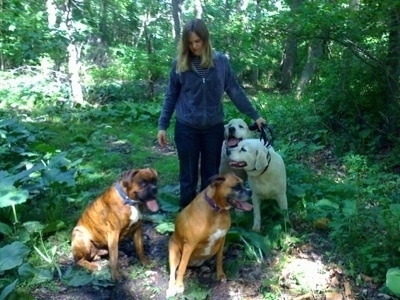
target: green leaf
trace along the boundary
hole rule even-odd
[[[352,217],[352,216],[356,215],[357,211],[357,207],[356,202],[355,200],[345,200],[344,203],[343,212],[346,217]]]
[[[53,233],[59,231],[61,229],[65,228],[66,226],[64,222],[60,220],[49,223],[48,225],[47,223],[42,232],[45,233]]]
[[[12,184],[13,183],[20,180],[23,181],[28,179],[31,175],[33,173],[41,170],[44,169],[44,165],[41,163],[36,163],[35,165],[31,166],[27,169],[22,171],[15,175],[11,175],[8,177],[12,180]]]
[[[0,298],[1,300],[6,299],[9,294],[14,290],[17,283],[18,283],[18,279],[16,279],[16,280],[7,286],[3,289],[0,295]]]
[[[231,242],[239,242],[240,240],[241,235],[240,232],[237,231],[237,228],[231,228],[228,232],[226,236],[226,243]]]
[[[392,268],[388,270],[386,276],[386,285],[392,293],[393,293],[397,296],[400,297],[400,268]]]
[[[24,190],[19,190],[13,186],[4,186],[0,187],[0,208],[8,207],[10,206],[25,203],[29,195],[28,191]]]
[[[43,253],[40,249],[35,246],[33,246],[36,251],[41,257],[43,260],[50,264],[51,262],[51,258],[46,255],[48,254]]]
[[[306,194],[306,192],[304,188],[300,185],[292,184],[290,187],[293,194],[295,196],[299,198],[303,198]]]
[[[36,268],[29,263],[23,263],[18,269],[18,274],[25,279],[30,278],[31,278],[38,272]]]
[[[12,186],[14,182],[14,180],[12,179],[7,171],[0,171],[0,181],[2,186]]]
[[[91,275],[90,273],[84,272],[75,272],[72,277],[67,283],[70,287],[71,286],[75,287],[84,286],[92,282],[94,279]]]
[[[0,233],[6,235],[10,235],[12,232],[12,228],[7,224],[0,222]]]
[[[47,282],[53,279],[54,271],[50,268],[37,268],[32,266],[28,263],[25,263],[19,267],[18,270],[18,274],[22,277],[26,279],[30,278],[30,283],[33,284],[38,284],[40,283]]]
[[[174,223],[172,222],[164,222],[162,223],[161,223],[155,227],[156,231],[160,233],[160,234],[164,234],[170,232],[174,232]]]
[[[271,250],[272,247],[271,242],[268,236],[263,236],[255,232],[251,232],[243,230],[242,231],[242,237],[246,239],[251,246],[259,248],[267,255]]]
[[[400,218],[400,204],[391,204],[390,206],[390,210],[394,216]]]
[[[179,207],[177,199],[176,192],[176,187],[174,186],[165,186],[159,193],[159,197],[158,195],[157,199],[163,211],[170,212],[175,212],[179,211]]]
[[[46,169],[42,174],[43,183],[47,185],[51,185],[51,183],[56,183],[54,182],[60,183],[64,183],[68,186],[73,186],[75,185],[74,172],[73,170],[69,170],[65,172],[64,172],[59,169]]]
[[[81,136],[76,136],[73,140],[73,141],[81,143],[87,143],[88,141],[89,140],[85,137]]]
[[[25,257],[27,257],[30,252],[30,250],[27,246],[20,242],[16,241],[11,244],[7,245],[4,247],[0,248],[0,271],[3,271],[11,269],[16,267],[22,264]]]
[[[37,233],[43,231],[44,225],[37,221],[30,221],[23,223],[23,225],[27,231],[31,234],[33,233]]]
[[[40,144],[39,144],[34,147],[35,149],[36,150],[40,152],[47,153],[54,153],[58,150],[53,146],[48,144],[42,143]]]
[[[339,209],[339,205],[336,203],[335,203],[328,199],[323,199],[319,200],[316,204],[316,207],[327,206],[335,209]]]

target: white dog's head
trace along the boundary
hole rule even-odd
[[[259,139],[245,139],[238,143],[237,147],[231,148],[227,150],[227,154],[229,161],[230,167],[237,169],[243,169],[247,171],[263,170],[269,163],[268,159],[269,151],[263,144]]]
[[[225,129],[224,134],[227,147],[231,148],[232,147],[236,147],[238,143],[242,140],[247,139],[252,137],[252,132],[250,131],[248,126],[244,120],[239,118],[235,118],[237,119],[232,119],[226,124],[225,125]]]

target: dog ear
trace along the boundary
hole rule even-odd
[[[139,170],[134,169],[124,172],[121,178],[122,184],[122,186],[126,187],[130,187],[129,186],[131,182],[133,177],[139,172]]]
[[[151,171],[155,178],[157,178],[158,177],[158,173],[155,169],[149,168],[150,172]]]
[[[256,161],[255,166],[256,170],[260,170],[264,168],[267,164],[268,163],[266,153],[265,151],[258,151],[257,149],[256,156]]]
[[[225,177],[221,175],[217,175],[219,174],[212,176],[209,180],[210,184],[214,186],[221,184],[224,180],[225,182]]]

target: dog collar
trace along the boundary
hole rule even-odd
[[[208,196],[206,192],[205,194],[205,199],[208,203],[213,209],[215,211],[219,213],[220,212],[224,210],[224,209],[219,207],[213,200],[213,199]]]
[[[130,198],[129,197],[123,190],[119,182],[116,182],[115,185],[115,187],[119,194],[123,199],[124,200],[124,204],[128,204],[134,206],[139,203],[139,201],[134,200]]]
[[[269,166],[271,160],[271,156],[269,151],[268,150],[267,159],[268,160],[267,164],[263,170],[260,175],[264,173],[265,173]],[[256,171],[256,168],[255,168],[251,171]]]
[[[269,151],[268,150],[267,158],[268,162],[266,166],[262,172],[261,174],[263,174],[268,168],[271,160],[271,156]]]

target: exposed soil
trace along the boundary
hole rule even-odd
[[[349,279],[337,264],[328,261],[324,254],[331,248],[323,232],[311,233],[308,243],[293,248],[290,253],[281,254],[277,252],[273,253],[262,262],[250,262],[241,264],[236,276],[223,283],[214,281],[215,271],[214,261],[210,261],[201,267],[188,269],[185,278],[185,283],[194,282],[202,286],[203,290],[198,291],[195,286],[186,286],[186,290],[183,296],[174,299],[232,299],[236,300],[259,299],[291,299],[295,300],[310,299],[325,299],[329,300],[344,299],[394,299],[389,296],[379,292],[379,287],[373,284],[372,279],[361,277],[362,285],[356,285],[353,280]],[[168,282],[167,252],[169,236],[160,234],[154,229],[152,222],[146,221],[144,225],[145,250],[152,263],[149,267],[139,268],[143,273],[138,273],[137,269],[140,264],[136,258],[132,242],[126,241],[121,243],[119,261],[121,269],[125,275],[123,280],[114,285],[103,287],[90,284],[79,287],[71,287],[55,280],[54,286],[37,288],[34,292],[36,299],[78,300],[135,299],[154,299],[158,300],[166,299],[165,294]],[[227,249],[224,261],[225,265],[232,264],[240,255],[241,247],[233,247]],[[74,265],[71,257],[67,257],[62,263],[65,269]],[[268,291],[275,294],[279,289],[280,293],[279,298],[266,298]],[[280,272],[279,281],[268,285],[268,279],[276,278],[276,272]],[[278,265],[284,265],[283,269],[278,269]],[[285,259],[285,264],[281,264],[281,259]]]
[[[276,251],[269,254],[262,262],[250,261],[237,263],[239,257],[243,257],[242,252],[244,247],[240,245],[234,245],[225,251],[224,266],[236,264],[238,270],[233,274],[227,273],[229,279],[225,282],[218,282],[214,281],[215,271],[215,265],[214,261],[207,262],[203,267],[188,269],[185,276],[185,294],[174,299],[200,299],[219,300],[223,299],[242,300],[253,299],[257,300],[266,299],[297,300],[318,299],[334,300],[345,299],[349,300],[354,299],[396,299],[378,291],[380,287],[373,283],[372,279],[362,275],[357,278],[348,278],[339,266],[340,261],[332,261],[333,258],[325,256],[330,252],[331,247],[325,231],[315,229],[311,230],[296,220],[296,216],[291,216],[292,228],[291,236],[304,236],[305,232],[309,232],[307,242],[293,247],[283,253]],[[120,246],[119,263],[125,278],[114,285],[104,285],[87,284],[79,287],[72,287],[61,281],[55,280],[53,285],[42,286],[32,292],[37,299],[78,300],[103,300],[136,299],[140,300],[155,299],[166,299],[165,295],[168,283],[168,246],[169,234],[159,234],[154,228],[154,224],[147,220],[144,224],[144,236],[145,252],[152,262],[151,266],[141,267],[136,257],[132,241],[123,241]],[[74,266],[72,256],[63,258],[60,262],[64,271]],[[171,149],[164,150],[165,155],[171,153]]]

